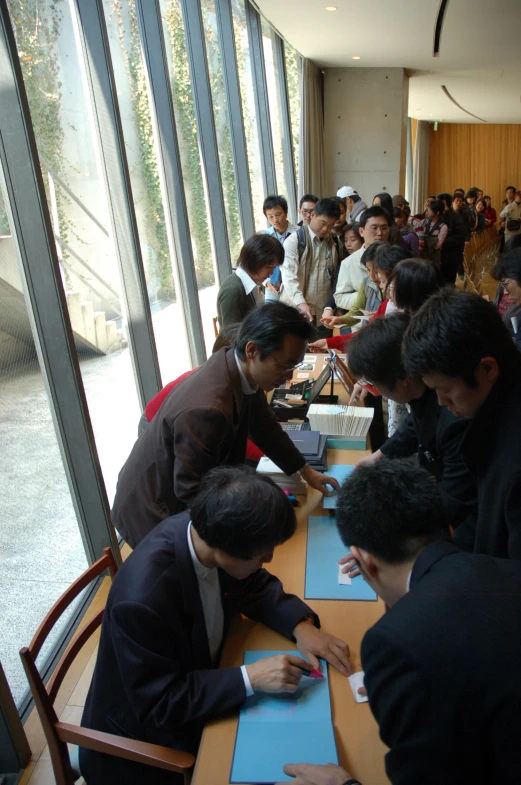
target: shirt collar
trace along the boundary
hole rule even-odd
[[[193,544],[191,532],[192,526],[191,521],[190,521],[187,528],[187,535],[188,545],[193,566],[197,577],[203,579],[205,579],[212,570],[217,568],[208,568],[203,565],[200,561],[197,555]]]
[[[245,270],[240,266],[238,266],[235,271],[235,273],[240,279],[243,284],[246,295],[248,295],[258,286],[255,282]]]
[[[317,236],[311,228],[309,224],[307,226],[311,239],[312,243],[316,238],[321,244],[323,238],[322,239]]]
[[[248,395],[252,395],[256,393],[259,387],[250,385],[250,384],[245,374],[240,360],[237,354],[234,350],[234,355],[237,365],[241,380],[241,386],[243,394]]]

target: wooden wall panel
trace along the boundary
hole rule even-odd
[[[492,197],[492,205],[498,210],[504,197],[504,190],[507,185],[514,185],[521,190],[521,124],[449,124],[439,123],[437,132],[431,126],[428,194],[436,194],[444,191],[452,193],[454,189],[459,187],[467,189],[476,186]]]

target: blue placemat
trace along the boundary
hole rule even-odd
[[[344,481],[354,470],[354,465],[332,465],[326,473],[327,475],[332,477],[338,481],[341,486]],[[330,497],[323,496],[323,505],[324,509],[336,509],[337,503],[337,493],[335,490]]]
[[[333,762],[338,763],[338,759],[332,722],[328,678],[327,664],[321,659],[321,670],[326,678],[320,680],[303,677],[297,693],[280,695],[258,694],[247,699],[240,712],[230,780],[231,783],[268,783],[292,781],[282,770],[286,763],[303,762],[322,764]],[[286,654],[301,656],[299,652],[294,651],[245,651],[243,664],[250,664],[271,655]]]
[[[347,554],[348,550],[343,544],[337,529],[335,518],[328,516],[309,516],[308,523],[307,550],[306,554],[305,599],[356,600],[377,601],[377,595],[360,575],[352,579],[351,585],[338,585],[338,560]]]

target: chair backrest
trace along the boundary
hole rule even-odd
[[[20,654],[39,716],[48,744],[57,785],[72,785],[76,778],[71,767],[67,745],[59,736],[56,727],[58,719],[53,705],[60,687],[70,666],[81,649],[102,622],[103,610],[99,611],[93,619],[89,622],[72,638],[60,659],[46,687],[36,666],[36,660],[43,644],[57,621],[66,609],[80,593],[95,579],[108,569],[113,580],[118,568],[110,548],[104,548],[104,555],[82,574],[59,598],[43,620],[29,645],[20,649]]]

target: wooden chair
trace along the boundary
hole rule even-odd
[[[118,569],[110,548],[104,548],[104,556],[83,573],[59,598],[40,625],[29,646],[21,649],[20,654],[48,745],[57,785],[73,785],[81,776],[71,764],[67,743],[178,773],[184,776],[186,785],[190,782],[192,770],[195,760],[192,754],[149,743],[134,740],[59,721],[53,705],[68,670],[75,658],[86,642],[101,624],[103,609],[75,635],[66,648],[46,687],[36,666],[36,660],[44,642],[58,619],[80,592],[107,569],[113,579]]]

